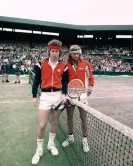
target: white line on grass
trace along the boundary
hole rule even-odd
[[[13,87],[17,86],[21,87],[19,86],[26,86],[24,85],[29,83],[27,82],[24,83],[18,84],[13,84],[15,83],[11,84],[13,83],[3,84],[1,82],[0,86],[6,87],[9,86],[15,86]]]
[[[128,95],[124,96],[118,95],[120,96],[110,96],[98,97],[92,97],[88,98],[89,100],[92,99],[101,99],[114,98],[120,98],[133,97],[133,95]]]
[[[32,103],[32,101],[1,101],[0,104],[4,104],[17,103]]]
[[[129,87],[122,88],[124,87],[120,88],[115,88],[111,89],[107,88],[97,88],[96,86],[95,90],[108,91],[113,91],[122,90],[120,91],[127,90],[133,90],[133,88]]]

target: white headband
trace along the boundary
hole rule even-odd
[[[81,48],[80,50],[72,51],[70,51],[70,54],[75,53],[83,54],[82,53]]]

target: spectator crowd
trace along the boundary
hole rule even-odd
[[[29,69],[34,69],[36,62],[46,57],[47,55],[47,46],[46,44],[38,43],[34,43],[30,44],[25,42],[18,42],[2,41],[4,42],[0,42],[0,72],[2,72],[2,70],[3,66],[7,66],[8,64],[8,70],[12,69],[17,69],[19,65],[19,69],[24,73]],[[83,50],[83,58],[89,61],[92,67],[92,70],[95,71],[117,72],[133,72],[133,66],[131,62],[129,62],[125,61],[122,57],[122,55],[127,55],[125,56],[130,57],[130,49],[128,48],[105,46],[100,47],[96,46],[92,48],[85,46]],[[65,46],[64,48],[63,46],[63,54],[62,58],[66,61],[68,53],[69,46]]]

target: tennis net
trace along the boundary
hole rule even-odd
[[[66,155],[69,161],[72,166],[133,166],[133,130],[130,128],[97,111],[88,106],[85,105],[80,102],[75,100],[71,100],[71,104],[72,103],[76,106],[75,108],[73,120],[74,124],[74,133],[75,142],[69,146],[65,148],[63,148]],[[88,138],[88,142],[90,147],[90,151],[87,153],[83,152],[82,143],[82,132],[80,114],[78,110],[78,107],[80,107],[85,111],[87,112],[87,116]],[[67,126],[67,114],[65,110],[61,114],[57,132],[57,137],[60,143],[61,143],[68,137]],[[32,84],[34,77],[34,73],[29,72],[30,76],[30,81]]]

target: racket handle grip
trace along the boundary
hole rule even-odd
[[[58,109],[62,104],[63,103],[59,103],[55,108],[56,112]]]

